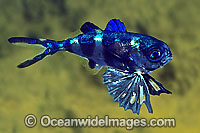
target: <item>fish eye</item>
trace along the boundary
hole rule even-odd
[[[150,49],[149,52],[148,56],[150,61],[154,61],[155,62],[160,61],[161,57],[161,53],[160,49]]]

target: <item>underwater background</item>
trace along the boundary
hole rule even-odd
[[[156,0],[152,1],[146,0],[41,0],[0,0],[0,133],[82,133],[98,133],[105,132],[118,133],[131,131],[137,133],[155,133],[153,132],[174,133],[181,132],[183,133],[200,131],[200,102],[199,98],[200,86],[200,10],[200,0]],[[102,84],[102,75],[106,68],[102,69],[96,76],[87,66],[87,61],[75,55],[65,52],[59,52],[49,57],[30,67],[23,69],[19,69],[15,66],[23,61],[34,56],[42,51],[42,49],[33,47],[21,47],[9,44],[7,39],[14,36],[21,36],[59,40],[63,40],[77,35],[81,33],[79,29],[83,23],[89,21],[104,29],[108,21],[113,18],[117,18],[124,22],[128,31],[151,35],[166,42],[169,46],[173,55],[173,60],[162,68],[154,71],[151,75],[173,93],[170,95],[164,94],[160,96],[151,96],[151,102],[154,112],[153,114],[149,114],[144,104],[141,109],[140,115],[133,114],[131,110],[124,111],[124,109],[114,102],[112,96],[108,95],[107,87]],[[33,128],[29,128],[24,125],[24,119],[27,114],[33,114],[39,117],[46,114],[52,117],[59,118],[85,118],[89,115],[93,117],[97,115],[102,118],[107,114],[111,118],[147,118],[148,120],[152,118],[176,118],[176,127],[154,127],[144,127],[146,128],[138,127],[128,131],[124,128],[115,127],[81,128],[74,127],[68,128],[51,128],[53,127],[44,128],[38,124]]]

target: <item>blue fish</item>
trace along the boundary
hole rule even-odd
[[[150,101],[150,95],[160,95],[161,93],[165,93],[170,94],[171,92],[165,89],[159,82],[148,74],[152,72],[156,69],[161,67],[168,63],[172,58],[172,54],[167,44],[162,41],[155,38],[151,36],[135,33],[127,32],[126,28],[123,22],[117,19],[111,19],[108,23],[104,31],[91,22],[87,22],[82,25],[80,29],[83,33],[75,37],[71,38],[61,41],[57,41],[46,39],[38,39],[23,37],[13,37],[7,40],[11,43],[17,43],[21,42],[31,44],[33,45],[40,44],[47,49],[44,52],[18,65],[19,68],[24,68],[29,66],[41,60],[48,55],[52,55],[59,51],[67,51],[73,53],[89,60],[89,65],[92,70],[94,68],[99,69],[103,66],[109,67],[108,68],[103,75],[104,83],[108,89],[108,94],[112,95],[115,102],[119,102],[119,106],[124,108],[126,110],[130,109],[134,113],[140,114],[140,109],[142,104],[145,103],[149,113],[154,113]]]

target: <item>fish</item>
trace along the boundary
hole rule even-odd
[[[141,107],[143,103],[145,104],[149,113],[153,113],[153,111],[150,100],[150,95],[159,95],[163,93],[171,94],[172,92],[164,88],[162,84],[148,74],[152,72],[157,69],[162,67],[172,60],[172,54],[168,45],[164,42],[151,36],[138,33],[128,32],[123,22],[119,19],[111,19],[107,24],[106,28],[103,30],[93,23],[89,22],[84,23],[80,29],[82,33],[74,37],[66,39],[67,40],[58,41],[47,39],[41,39],[25,37],[12,37],[7,40],[12,44],[21,43],[25,43],[33,45],[40,45],[46,48],[43,52],[36,56],[31,59],[29,59],[18,65],[18,68],[25,68],[32,65],[41,60],[47,56],[52,55],[59,51],[66,51],[75,54],[84,58],[88,60],[88,64],[91,69],[97,69],[99,70],[103,67],[107,67],[107,69],[102,76],[104,80],[103,83],[107,86],[108,90],[108,94],[112,96],[114,101],[119,103],[119,106],[124,108],[124,110],[132,110],[132,112],[139,115]]]

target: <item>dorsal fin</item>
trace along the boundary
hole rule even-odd
[[[105,29],[106,31],[110,31],[123,32],[127,32],[126,29],[126,28],[123,22],[122,22],[118,19],[113,19],[109,21]]]
[[[100,29],[99,27],[90,22],[88,22],[84,23],[81,27],[80,30],[85,34],[88,32],[95,30]]]

